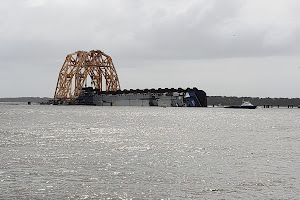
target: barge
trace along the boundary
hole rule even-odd
[[[91,87],[87,87],[82,89],[80,95],[76,100],[76,104],[81,105],[111,106],[147,106],[170,107],[207,107],[207,98],[206,93],[202,90],[198,90],[197,87],[184,89],[180,88],[176,89],[172,88],[168,88],[162,89],[163,88],[153,89],[142,89],[144,90],[137,89],[110,91],[100,91],[99,89],[95,89]]]

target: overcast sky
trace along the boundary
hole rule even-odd
[[[13,97],[26,96],[53,97],[59,72],[67,54],[80,50],[88,51],[98,49],[111,56],[117,71],[122,89],[181,87],[196,87],[205,91],[210,96],[292,97],[300,97],[300,0],[148,0],[0,0],[0,97]]]

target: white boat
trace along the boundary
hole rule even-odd
[[[224,107],[226,108],[233,108],[248,109],[254,109],[258,106],[252,104],[248,101],[244,101],[244,99],[241,105],[232,105]]]

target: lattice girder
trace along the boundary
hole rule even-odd
[[[58,100],[71,101],[76,99],[79,95],[86,82],[87,78],[90,77],[92,86],[103,91],[104,85],[106,91],[113,91],[120,90],[120,85],[117,73],[113,64],[111,57],[107,55],[99,50],[96,51],[85,52],[83,51],[78,51],[72,54],[67,55],[66,59],[60,71],[56,88],[54,96],[54,99]],[[105,83],[103,83],[103,78],[105,79]]]

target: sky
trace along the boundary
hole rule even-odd
[[[53,97],[59,73],[67,54],[81,50],[85,51],[100,50],[111,56],[119,77],[121,88],[126,89],[196,87],[205,91],[208,96],[271,97],[300,97],[300,0],[161,0],[157,1],[141,0],[0,0],[0,97]]]

